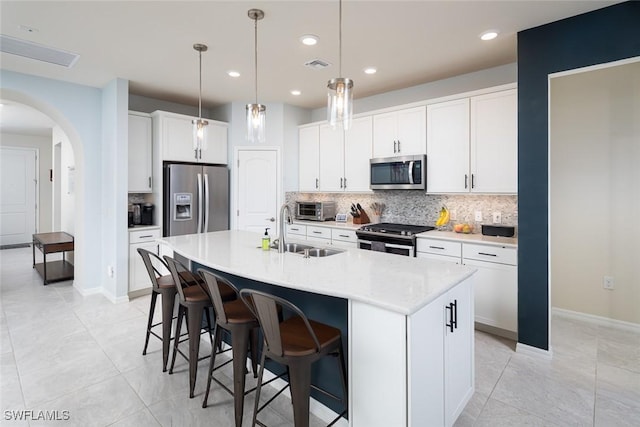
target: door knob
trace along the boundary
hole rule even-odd
[[[273,217],[265,219],[269,221],[271,222],[275,222],[275,218]]]

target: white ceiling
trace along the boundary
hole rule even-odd
[[[3,34],[77,53],[81,57],[71,69],[4,53],[0,55],[0,64],[4,69],[102,88],[115,77],[130,80],[130,93],[197,106],[198,88],[198,56],[191,46],[195,43],[206,43],[210,50],[203,54],[203,108],[233,102],[254,102],[253,23],[246,14],[249,8],[261,8],[266,17],[258,23],[259,103],[280,102],[307,108],[320,108],[326,103],[326,81],[338,75],[338,0],[266,1],[262,0],[206,1],[10,1],[0,0],[0,26]],[[354,94],[357,98],[424,83],[516,61],[516,35],[519,31],[614,4],[620,1],[532,1],[522,0],[500,1],[411,1],[343,0],[343,76],[355,80]],[[312,70],[302,64],[317,57],[334,64],[325,70]],[[307,32],[320,37],[317,46],[303,46],[298,38]],[[500,30],[499,38],[484,43],[477,35],[491,28]],[[366,76],[362,70],[368,66],[377,66],[378,74]],[[241,77],[232,80],[226,73],[230,69],[240,71]],[[290,94],[291,89],[301,90],[303,95],[296,97]]]

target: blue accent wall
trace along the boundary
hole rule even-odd
[[[555,22],[518,33],[518,117],[519,177],[518,200],[519,229],[518,290],[518,342],[548,351],[549,309],[548,274],[548,114],[548,74],[640,56],[640,1],[630,1]]]

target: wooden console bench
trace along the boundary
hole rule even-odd
[[[74,265],[65,260],[65,252],[74,250],[74,237],[65,232],[52,232],[50,233],[43,233],[33,234],[33,266],[44,279],[44,285],[57,281],[70,280],[74,278]],[[63,260],[51,261],[47,262],[46,258],[47,254],[63,252]],[[35,248],[37,247],[43,253],[43,263],[36,264]]]

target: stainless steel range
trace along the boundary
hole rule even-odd
[[[415,256],[416,234],[436,229],[432,226],[416,225],[386,223],[364,225],[356,231],[358,238],[358,247],[361,249],[378,251],[396,254],[413,257]]]

